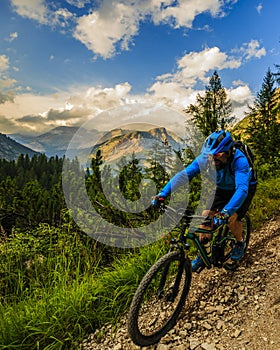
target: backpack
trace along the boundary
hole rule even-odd
[[[239,149],[246,157],[248,161],[250,168],[250,169],[252,172],[252,180],[255,180],[256,182],[257,177],[254,168],[255,155],[254,154],[250,147],[244,142],[240,141],[242,140],[239,140],[235,141],[233,146],[232,149],[232,155],[230,163],[230,170],[231,174],[233,174],[232,163],[233,157],[236,150],[237,149]]]

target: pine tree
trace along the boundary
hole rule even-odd
[[[225,89],[222,85],[221,80],[217,72],[215,71],[209,80],[209,84],[206,86],[205,95],[203,96],[198,94],[196,98],[196,105],[191,104],[185,111],[187,113],[191,115],[193,119],[191,119],[200,130],[204,136],[207,136],[216,130],[220,128],[224,129],[230,121],[230,115],[232,108],[231,102],[227,99],[227,95]]]
[[[141,193],[139,191],[139,186],[143,177],[142,167],[139,165],[139,161],[136,157],[134,152],[131,157],[131,159],[122,169],[120,173],[119,178],[120,189],[125,198],[130,200],[133,201],[137,201],[141,197]]]
[[[276,81],[279,86],[280,86],[280,65],[278,64],[276,64],[275,67],[276,67],[278,71],[277,73],[273,73],[273,76],[275,76]]]
[[[146,176],[152,180],[156,186],[158,192],[169,179],[169,176],[167,172],[168,168],[172,169],[173,162],[171,153],[172,153],[171,148],[166,140],[162,142],[155,141],[152,146],[150,150],[149,155],[147,160],[150,166],[146,170]]]
[[[278,122],[277,124],[277,114],[279,111],[279,104],[277,94],[276,95],[275,79],[269,68],[263,80],[262,87],[258,93],[254,102],[254,105],[250,107],[249,120],[247,131],[250,136],[248,140],[256,152],[260,163],[275,161],[275,157],[279,157],[279,147],[280,127]]]
[[[101,150],[97,150],[96,155],[92,158],[91,165],[92,175],[88,177],[89,171],[86,175],[86,182],[89,193],[89,195],[93,203],[97,201],[99,202],[99,203],[103,201],[103,197],[104,197],[102,190],[101,175],[101,170],[100,168],[103,163],[103,159],[102,155]]]

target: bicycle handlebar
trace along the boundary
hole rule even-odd
[[[187,209],[181,208],[177,209],[177,210],[165,204],[163,200],[158,204],[157,209],[162,212],[170,212],[174,214],[174,215],[178,215],[186,219],[189,221],[193,219],[201,220],[203,221],[199,224],[211,227],[214,229],[218,227],[223,225],[228,224],[228,219],[227,217],[219,216],[212,216],[214,217],[208,216],[196,215],[191,211]]]

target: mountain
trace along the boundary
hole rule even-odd
[[[64,155],[66,151],[69,157],[78,155],[82,163],[87,162],[88,156],[90,154],[94,155],[99,148],[102,152],[102,155],[106,162],[112,163],[116,163],[122,156],[134,153],[140,159],[146,159],[151,151],[155,147],[155,143],[159,143],[158,147],[162,147],[165,141],[173,149],[177,150],[183,147],[183,140],[179,139],[175,134],[169,132],[164,128],[155,128],[150,130],[142,131],[119,129],[114,129],[106,133],[100,132],[96,130],[87,131],[77,127],[60,126],[45,133],[38,136],[26,136],[18,134],[8,135],[22,144],[39,152],[44,153],[48,156],[53,156],[57,155],[60,157]],[[75,134],[75,144],[69,143]],[[98,144],[94,145],[96,139],[99,139]],[[69,145],[74,149],[68,149]]]
[[[10,161],[11,160],[16,160],[19,156],[21,154],[26,154],[30,156],[31,157],[34,155],[39,154],[39,152],[37,152],[28,147],[25,146],[17,142],[6,135],[1,133],[0,134],[0,158],[2,158]]]
[[[184,141],[174,134],[162,127],[160,128],[154,128],[147,131],[124,130],[120,129],[115,129],[107,133],[101,138],[99,143],[91,150],[91,155],[95,156],[97,150],[101,150],[102,156],[106,163],[115,164],[124,156],[134,153],[137,159],[145,161],[145,160],[154,156],[154,153],[159,152],[165,147],[163,146],[170,147],[172,151],[184,148]]]
[[[48,156],[56,156],[62,157],[65,153],[68,147],[71,140],[76,133],[80,128],[78,127],[73,127],[61,126],[56,128],[55,128],[46,133],[42,134],[38,136],[34,136],[17,134],[10,135],[12,138],[28,147],[29,147],[39,152],[44,153]],[[83,135],[87,136],[87,132],[85,129]],[[84,148],[91,146],[89,145],[83,145]],[[82,132],[79,133],[82,135]],[[95,131],[92,132],[95,133]]]

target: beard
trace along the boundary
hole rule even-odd
[[[225,168],[227,163],[223,163],[223,162],[219,160],[215,160],[214,163],[215,169],[218,171]]]

